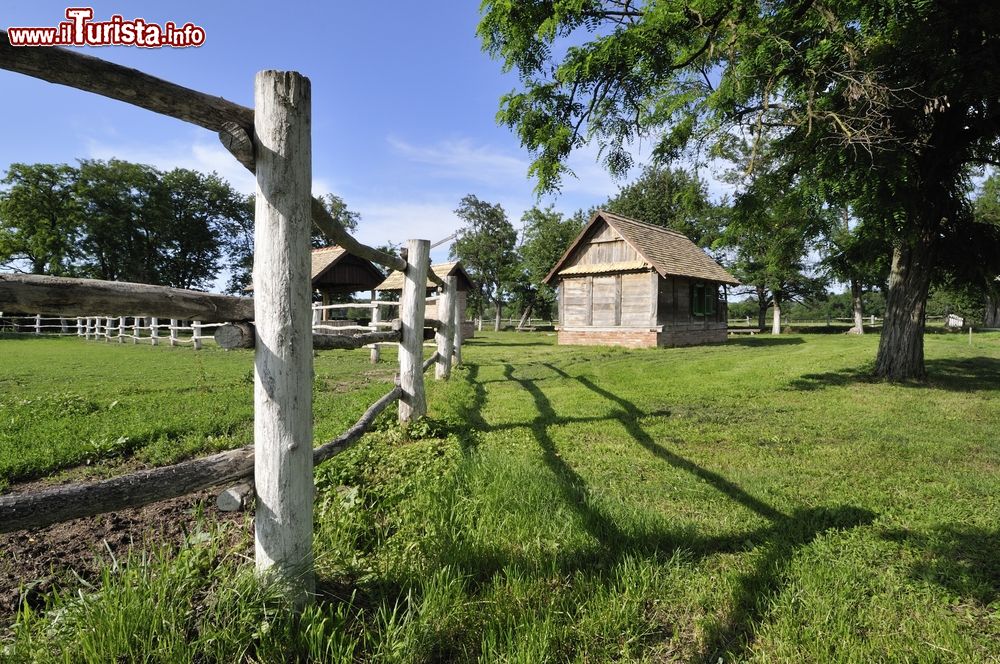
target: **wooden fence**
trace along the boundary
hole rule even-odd
[[[455,278],[443,280],[429,270],[429,241],[409,239],[405,259],[362,245],[337,224],[320,201],[312,197],[311,81],[297,72],[260,71],[254,80],[254,108],[246,107],[64,48],[13,48],[5,31],[0,31],[0,68],[109,97],[216,131],[224,147],[256,176],[254,299],[240,298],[146,285],[19,275],[0,275],[0,311],[26,313],[45,312],[58,317],[88,317],[99,311],[108,330],[108,317],[118,319],[120,332],[125,332],[122,317],[158,319],[148,326],[159,331],[159,319],[191,322],[192,343],[201,343],[205,324],[220,323],[214,335],[254,346],[254,446],[96,483],[49,489],[38,493],[0,496],[0,531],[40,526],[177,496],[253,476],[256,491],[255,554],[257,571],[280,583],[297,603],[310,602],[314,589],[312,545],[313,465],[357,441],[380,410],[397,400],[402,423],[427,413],[422,372],[433,363],[439,378],[448,378],[453,357],[460,357],[457,306],[438,307],[450,313],[433,327],[438,351],[423,362],[425,287],[428,278],[440,288],[442,299],[455,303]],[[355,335],[313,334],[310,306],[310,222],[332,241],[351,253],[405,274],[397,327]],[[312,437],[312,358],[318,338],[342,338],[330,347],[372,344],[373,334],[399,341],[400,384],[375,403],[345,435],[314,449]]]

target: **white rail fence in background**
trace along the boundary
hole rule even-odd
[[[53,336],[75,336],[88,340],[136,344],[147,343],[152,345],[189,346],[199,351],[207,340],[214,343],[214,330],[226,323],[205,323],[196,320],[160,319],[154,317],[126,316],[110,317],[106,316],[70,317],[48,316],[40,314],[6,314],[0,311],[0,332]],[[328,305],[314,304],[312,308],[312,329],[315,334],[347,334],[361,331],[368,332],[393,328],[393,322],[398,316],[383,316],[383,307],[398,310],[399,301],[370,300],[348,303]],[[358,324],[348,319],[324,318],[324,313],[333,310],[368,310],[372,312],[371,319],[367,324]],[[378,350],[384,343],[371,344],[374,362],[378,360]],[[430,296],[426,302],[436,301],[439,296]]]

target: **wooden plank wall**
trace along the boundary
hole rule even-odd
[[[581,245],[567,261],[565,267],[576,265],[588,265],[617,262],[642,260],[637,252],[631,247],[609,226],[603,224],[593,232],[590,238]]]

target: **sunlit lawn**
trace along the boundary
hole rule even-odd
[[[102,591],[55,599],[49,615],[22,615],[7,652],[12,658],[105,661],[142,656],[168,661],[287,661],[296,657],[334,661],[754,661],[758,662],[999,661],[1000,649],[1000,334],[927,336],[928,385],[891,386],[866,379],[878,338],[825,335],[744,338],[716,347],[637,350],[555,347],[549,334],[486,334],[465,347],[466,362],[449,383],[428,386],[432,420],[413,428],[409,440],[387,422],[357,447],[318,469],[316,553],[323,595],[299,621],[246,578],[246,563],[204,544],[108,575]],[[3,472],[14,480],[82,462],[70,431],[98,441],[125,436],[131,442],[104,464],[113,472],[117,459],[135,456],[147,464],[250,440],[249,354],[105,346],[75,341],[0,340],[2,395],[0,451]],[[336,434],[391,384],[392,364],[372,368],[361,352],[323,354],[317,361],[317,439]],[[24,400],[44,404],[46,417],[32,417]],[[170,602],[156,600],[158,590],[173,589]]]

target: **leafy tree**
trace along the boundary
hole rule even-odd
[[[975,200],[974,213],[982,234],[988,234],[988,241],[978,243],[979,257],[967,256],[966,267],[972,269],[968,281],[977,286],[983,301],[983,325],[992,328],[1000,327],[1000,266],[997,261],[1000,250],[997,240],[997,235],[1000,231],[1000,175],[993,173],[984,183]]]
[[[706,183],[695,174],[691,174],[684,170],[650,165],[637,180],[621,188],[617,195],[607,201],[605,208],[609,211],[644,222],[678,231],[703,248],[709,248],[718,239],[723,225],[722,207],[710,203]]]
[[[970,238],[969,176],[978,166],[1000,162],[1000,21],[1000,3],[953,0],[886,0],[881,2],[792,0],[758,1],[689,0],[683,4],[653,0],[639,4],[623,0],[484,0],[478,32],[486,50],[519,73],[523,88],[502,97],[499,121],[516,129],[523,145],[536,154],[530,170],[543,190],[557,187],[569,153],[590,139],[600,142],[604,163],[614,173],[624,173],[631,164],[628,142],[636,136],[657,135],[655,154],[665,161],[692,150],[707,156],[722,154],[734,136],[749,136],[756,149],[770,136],[776,148],[816,182],[825,182],[840,198],[858,201],[857,216],[893,248],[885,320],[875,367],[875,375],[895,380],[923,378],[924,310],[934,268],[955,269],[954,251],[941,251],[952,239],[956,248]]]
[[[6,187],[0,194],[0,262],[14,268],[18,262],[26,262],[30,273],[68,276],[74,273],[74,261],[79,255],[78,243],[80,236],[80,208],[74,196],[75,169],[69,165],[13,163],[0,183]]]
[[[568,219],[550,206],[544,209],[534,207],[526,211],[522,217],[522,243],[519,251],[525,278],[525,284],[522,289],[524,305],[522,318],[526,318],[532,312],[543,318],[551,318],[556,299],[554,290],[543,281],[579,233],[588,219],[588,215],[582,209]]]
[[[166,192],[159,187],[160,172],[151,166],[138,164],[113,159],[109,161],[87,160],[81,161],[76,186],[76,194],[83,210],[82,268],[84,275],[99,279],[163,285],[158,274],[158,246],[165,241],[163,219],[167,209]]]
[[[856,223],[851,226],[849,209],[845,207],[841,212],[841,219],[831,214],[831,224],[825,231],[820,247],[824,254],[822,265],[830,277],[848,284],[850,288],[854,325],[849,332],[856,334],[864,334],[864,292],[874,287],[884,288],[888,278],[891,248],[879,238],[870,236],[871,227]]]
[[[455,214],[465,222],[465,226],[451,247],[449,255],[462,261],[470,276],[478,288],[478,292],[472,293],[470,305],[478,315],[482,315],[486,302],[495,305],[495,330],[499,331],[504,300],[510,293],[516,279],[517,269],[517,256],[516,252],[517,234],[501,205],[482,201],[470,193],[462,198]]]

